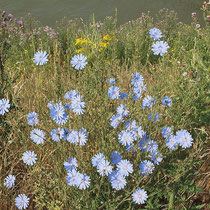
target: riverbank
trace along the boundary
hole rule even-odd
[[[18,22],[10,15],[6,14],[2,15],[0,33],[1,57],[0,122],[1,183],[0,193],[2,198],[0,202],[0,207],[14,209],[24,207],[20,201],[23,197],[26,209],[173,209],[207,209],[209,201],[207,195],[209,188],[207,163],[209,131],[209,98],[207,97],[209,82],[209,5],[204,4],[205,27],[201,27],[197,21],[196,14],[192,14],[193,22],[189,25],[178,22],[176,13],[164,10],[158,14],[158,22],[154,23],[149,14],[144,14],[139,18],[118,27],[116,17],[108,17],[102,22],[97,22],[93,17],[87,25],[80,19],[70,21],[65,19],[55,28],[43,27],[31,17]]]

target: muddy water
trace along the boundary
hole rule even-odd
[[[118,10],[118,22],[121,24],[126,22],[130,20],[138,18],[142,12],[150,11],[153,16],[162,8],[167,8],[171,10],[175,10],[178,14],[179,20],[186,23],[191,23],[191,13],[196,12],[201,22],[202,20],[202,13],[200,10],[203,0],[0,0],[0,10],[5,10],[9,13],[11,13],[16,17],[20,18],[30,13],[43,23],[43,25],[48,25],[52,26],[55,25],[56,21],[62,19],[65,15],[68,19],[72,19],[76,17],[80,17],[86,20],[94,13],[96,20],[103,20],[107,16],[113,16],[115,12],[115,8],[119,9]]]

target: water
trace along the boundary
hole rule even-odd
[[[64,16],[69,19],[73,19],[77,17],[81,17],[85,20],[88,20],[90,16],[94,13],[96,20],[103,20],[107,16],[114,16],[116,7],[118,10],[118,23],[122,24],[130,20],[136,19],[141,16],[142,12],[147,13],[145,12],[150,11],[153,16],[162,8],[167,8],[170,10],[175,10],[178,14],[179,21],[190,24],[191,20],[191,13],[196,12],[201,23],[203,22],[202,15],[202,11],[199,10],[204,0],[0,0],[0,10],[5,10],[13,15],[18,18],[25,16],[30,13],[39,20],[40,20],[43,25],[55,26],[56,20],[61,20]]]

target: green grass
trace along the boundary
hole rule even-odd
[[[54,30],[59,33],[51,38],[38,22],[30,17],[24,18],[24,28],[17,27],[15,22],[8,23],[8,30],[0,29],[1,47],[1,52],[4,68],[1,72],[1,83],[0,98],[10,98],[11,107],[10,112],[0,118],[0,171],[1,175],[0,202],[1,209],[15,209],[15,197],[21,193],[25,193],[30,199],[29,209],[200,209],[206,206],[198,198],[205,190],[196,183],[200,175],[199,168],[204,160],[200,158],[206,151],[209,134],[209,121],[210,114],[208,106],[210,102],[209,97],[209,23],[204,27],[196,29],[196,20],[190,25],[177,22],[175,13],[163,10],[158,15],[158,22],[154,23],[152,19],[148,14],[144,14],[136,20],[118,27],[116,17],[107,17],[102,23],[96,23],[93,17],[87,24],[80,20],[68,21],[64,19]],[[110,126],[110,119],[116,112],[117,106],[126,101],[111,100],[107,94],[109,86],[106,82],[110,77],[116,78],[116,84],[122,92],[127,92],[132,89],[130,83],[131,73],[139,72],[144,78],[147,88],[145,95],[157,96],[157,102],[153,110],[160,113],[160,120],[152,124],[148,119],[149,110],[141,109],[142,99],[135,102],[129,98],[126,102],[130,119],[135,119],[150,136],[158,143],[160,151],[163,155],[163,160],[160,165],[155,167],[154,172],[148,176],[139,175],[138,165],[148,156],[139,150],[136,154],[125,151],[125,147],[118,143],[118,135],[123,129],[122,123],[116,130]],[[86,101],[85,115],[78,116],[70,112],[68,121],[63,127],[78,130],[83,127],[89,132],[88,141],[85,146],[75,146],[66,141],[53,142],[50,136],[51,129],[59,127],[51,120],[47,106],[49,101],[64,101],[64,95],[67,91],[77,89]],[[134,165],[134,173],[127,177],[127,185],[123,190],[117,191],[112,189],[107,177],[101,177],[91,163],[91,159],[96,153],[102,152],[109,161],[112,150],[120,152],[124,159],[130,160]],[[192,148],[171,151],[165,146],[165,141],[161,135],[161,128],[165,126],[171,126],[174,130],[187,129],[192,135],[194,140]],[[87,190],[81,190],[67,185],[66,178],[66,173],[63,163],[70,157],[75,157],[78,161],[78,171],[85,173],[91,178],[91,185]],[[159,28],[165,36],[163,40],[169,44],[170,48],[163,57],[153,55],[151,48],[153,41],[149,36],[149,30],[154,27]],[[78,48],[75,44],[77,38],[85,38],[91,41],[91,45],[85,44],[83,54],[88,57],[88,63],[84,70],[78,71],[72,67],[71,60]],[[46,139],[43,145],[35,145],[30,138],[30,133],[33,128],[27,125],[27,114],[33,111],[39,114],[39,124],[35,127],[43,130],[46,134]],[[132,201],[131,194],[139,187],[145,189],[149,197],[145,205],[137,205]],[[34,53],[41,49],[47,51],[49,55],[49,62],[43,66],[35,66],[33,59]],[[28,150],[35,151],[38,159],[35,165],[29,167],[22,162],[22,153]],[[5,177],[9,174],[14,174],[16,178],[15,186],[10,189],[5,188],[3,184]],[[103,37],[107,34],[114,38],[106,48],[99,52],[99,43],[103,42]],[[173,99],[172,107],[166,108],[161,105],[161,99],[165,96],[169,96]],[[182,76],[184,72],[188,73],[187,77]],[[98,29],[97,24],[102,25]]]

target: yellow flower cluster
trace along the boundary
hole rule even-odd
[[[76,39],[74,46],[75,45],[76,46],[82,47],[81,48],[76,50],[77,53],[85,52],[86,49],[84,48],[88,47],[86,46],[93,43],[89,40],[85,38],[80,38]],[[86,47],[84,47],[84,45],[85,43]]]
[[[108,48],[106,47],[111,43],[105,41],[110,41],[115,39],[114,35],[112,38],[111,36],[107,34],[107,35],[104,36],[103,39],[104,42],[99,43],[99,52],[101,52],[104,48]]]
[[[75,45],[75,46],[78,45],[88,44],[92,44],[92,42],[85,38],[78,38],[77,40],[76,38]]]
[[[98,45],[94,43],[93,43],[89,40],[86,38],[80,38],[76,39],[74,44],[75,46],[79,46],[80,48],[75,51],[78,53],[79,53],[87,51],[90,45],[91,45],[95,48],[99,47],[99,51],[100,53],[103,49],[107,48],[107,47],[110,43],[109,41],[116,39],[115,38],[113,35],[111,38],[111,36],[107,34],[108,35],[103,36],[103,41],[98,44]]]
[[[85,52],[85,48],[79,48],[81,49],[77,49],[76,52],[78,53]]]
[[[99,52],[100,52],[105,48],[107,48],[108,44],[111,44],[108,42],[102,42],[100,43],[99,44]]]
[[[108,34],[104,36],[103,39],[105,41],[111,41],[112,39]]]

